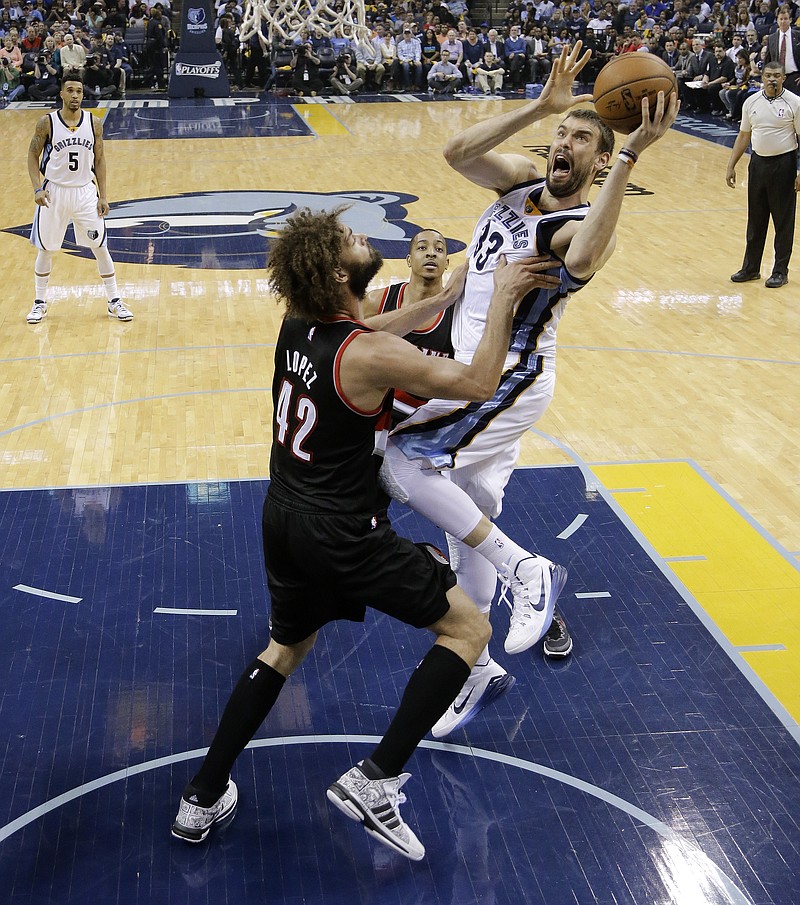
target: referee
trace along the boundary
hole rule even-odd
[[[778,288],[788,283],[788,267],[792,249],[795,223],[796,192],[800,190],[800,176],[797,169],[798,136],[800,132],[800,97],[783,89],[786,78],[784,67],[778,62],[772,61],[764,64],[762,76],[763,90],[749,97],[743,105],[741,124],[727,167],[726,182],[731,189],[736,187],[735,166],[752,141],[752,149],[748,172],[748,217],[746,235],[746,248],[742,268],[731,276],[733,282],[745,282],[760,279],[760,268],[770,216],[775,230],[774,250],[775,258],[771,276],[765,282],[766,288]]]

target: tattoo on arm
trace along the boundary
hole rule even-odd
[[[41,154],[49,137],[49,116],[43,116],[38,122],[33,136],[30,143],[30,152],[35,155],[37,159]]]

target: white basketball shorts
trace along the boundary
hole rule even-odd
[[[97,209],[98,197],[96,186],[92,183],[79,187],[68,187],[46,182],[45,187],[50,195],[48,207],[36,206],[30,241],[33,245],[46,251],[55,251],[61,248],[69,222],[73,223],[76,241],[79,246],[96,248],[106,244],[106,232],[104,218],[100,216]]]

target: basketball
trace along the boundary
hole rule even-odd
[[[669,101],[670,94],[678,89],[674,72],[661,58],[646,52],[633,52],[620,55],[613,59],[600,70],[594,86],[593,96],[596,112],[609,127],[620,134],[628,134],[638,128],[642,121],[641,107],[643,98],[648,96],[651,114],[655,109],[658,91],[664,91],[666,105]]]

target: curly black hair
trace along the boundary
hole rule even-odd
[[[343,313],[342,283],[335,279],[334,272],[340,263],[343,246],[343,235],[339,218],[345,207],[341,206],[331,211],[315,212],[307,208],[301,209],[288,220],[280,235],[272,244],[267,263],[270,291],[287,306],[287,314],[310,322]]]

